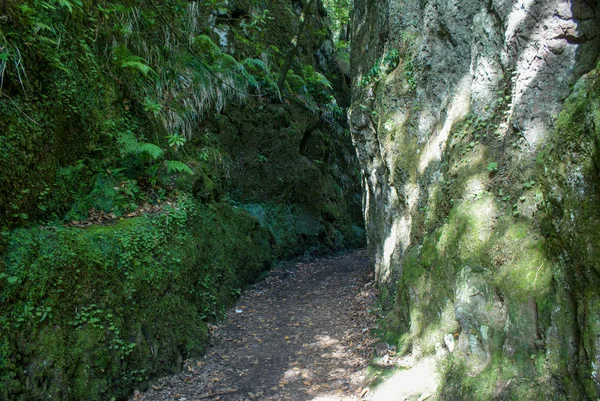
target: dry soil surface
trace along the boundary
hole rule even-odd
[[[366,368],[373,354],[374,339],[370,338],[370,330],[374,325],[375,315],[368,313],[376,297],[368,260],[364,250],[336,257],[316,260],[310,263],[290,263],[282,265],[270,273],[268,278],[245,291],[236,306],[229,311],[227,321],[217,326],[211,326],[212,344],[203,358],[185,361],[182,373],[158,380],[146,393],[135,392],[134,401],[163,401],[170,400],[185,401],[208,400],[234,401],[249,400],[358,400],[368,396],[365,382]]]

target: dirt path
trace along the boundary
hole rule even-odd
[[[376,298],[365,251],[360,251],[346,255],[305,264],[300,263],[284,265],[271,272],[270,276],[244,293],[238,303],[228,314],[229,318],[222,325],[212,327],[213,344],[202,359],[185,361],[182,374],[161,379],[148,392],[134,395],[134,400],[155,401],[175,400],[180,401],[213,400],[230,401],[253,400],[360,400],[363,392],[366,367],[372,354],[372,340],[369,333],[374,324],[374,317],[367,312]]]

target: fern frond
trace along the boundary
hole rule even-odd
[[[117,142],[119,146],[121,155],[123,156],[139,154],[141,152],[140,145],[139,141],[135,138],[133,134],[129,133],[122,133],[117,137]]]
[[[302,88],[306,88],[306,83],[304,79],[298,75],[292,70],[290,70],[286,79],[287,83],[290,85],[290,89],[294,92],[299,92]]]
[[[121,67],[126,68],[131,68],[140,71],[143,75],[147,76],[151,73],[155,73],[153,69],[149,66],[143,63],[143,58],[133,56],[131,59],[128,59],[121,62]]]
[[[164,152],[160,147],[151,143],[139,142],[132,133],[128,132],[129,133],[122,133],[118,136],[117,141],[120,147],[120,151],[122,156],[145,154],[149,156],[154,160],[155,160],[163,156]]]
[[[317,72],[315,72],[316,81],[320,84],[324,86],[329,89],[333,89],[332,84],[325,76]]]
[[[160,147],[151,143],[142,143],[140,146],[140,153],[144,153],[150,156],[151,158],[155,160],[163,156],[164,152]]]
[[[302,71],[303,76],[307,83],[311,85],[320,85],[325,87],[332,90],[332,85],[330,81],[323,75],[314,70],[313,66],[305,65]]]
[[[186,164],[182,162],[174,160],[170,160],[166,161],[167,172],[170,173],[182,173],[193,174],[193,170]]]
[[[268,74],[270,73],[268,68],[262,60],[250,58],[246,58],[248,59],[243,60],[242,65],[252,74],[256,74],[260,72],[265,73],[263,74]]]
[[[75,6],[82,7],[83,5],[81,0],[55,0],[55,1],[59,6],[64,7],[68,9],[69,13],[72,13]]]
[[[51,31],[49,32],[55,33],[55,29],[50,26],[41,22],[35,22],[34,26],[34,30],[36,34],[41,31],[44,30]]]

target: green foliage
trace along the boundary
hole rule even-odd
[[[346,28],[347,25],[350,24],[350,14],[353,7],[353,0],[324,0],[323,3],[326,9],[328,14],[332,21],[331,28],[336,38],[339,39],[341,31]]]
[[[143,102],[144,107],[144,111],[149,112],[150,112],[155,115],[158,115],[162,109],[160,104],[146,97]]]
[[[340,41],[336,43],[336,51],[335,58],[338,66],[344,75],[350,76],[350,42],[344,41]]]
[[[121,154],[124,158],[129,155],[146,155],[153,160],[159,159],[164,155],[164,151],[159,147],[151,143],[139,142],[132,133],[128,132],[124,133],[121,133],[117,139],[120,149]]]
[[[174,160],[169,160],[167,161],[166,162],[166,167],[168,172],[171,173],[182,173],[193,174],[193,170],[186,164],[182,162]]]
[[[152,376],[177,370],[176,359],[201,352],[206,340],[206,328],[202,320],[220,317],[224,309],[236,296],[236,290],[258,275],[271,262],[268,232],[256,226],[256,220],[228,205],[221,204],[205,206],[196,205],[189,197],[182,197],[158,215],[125,220],[112,227],[62,228],[43,230],[36,228],[16,230],[7,239],[7,251],[0,261],[0,399],[53,397],[59,399],[98,399],[125,398],[138,384]],[[19,354],[29,359],[26,373]],[[85,362],[85,369],[78,369],[73,360]]]
[[[144,182],[166,185],[170,174],[188,173],[192,169],[167,164],[165,159],[185,162],[179,152],[198,131],[199,122],[213,111],[221,112],[229,102],[244,102],[248,93],[278,98],[275,71],[283,56],[283,35],[266,30],[285,22],[272,18],[273,13],[287,16],[288,5],[279,5],[269,10],[262,4],[252,2],[247,15],[242,20],[245,25],[232,27],[237,38],[246,38],[253,50],[236,51],[236,58],[222,50],[197,22],[217,8],[228,13],[227,6],[221,2],[210,2],[204,9],[176,0],[159,3],[160,13],[174,29],[157,23],[159,14],[147,4],[102,1],[93,3],[71,0],[27,0],[19,4],[11,0],[7,6],[10,22],[0,31],[0,110],[5,117],[0,123],[0,167],[4,174],[0,178],[0,194],[1,226],[25,225],[38,219],[61,219],[74,203],[85,204],[90,193],[95,190],[109,197],[109,190],[100,190],[97,177],[107,170],[125,169],[120,172],[130,189],[143,186]],[[290,84],[294,97],[314,113],[325,114],[329,120],[343,113],[335,102],[329,81],[320,73],[299,63],[297,79]],[[37,196],[50,189],[41,202]],[[83,210],[78,205],[76,215],[82,217]],[[184,43],[191,43],[191,55]],[[16,192],[21,198],[11,197]]]
[[[313,67],[309,65],[305,65],[303,68],[302,73],[306,81],[309,88],[313,90],[326,89],[332,89],[331,83],[326,77],[319,73],[315,71]]]
[[[382,57],[375,62],[374,66],[370,69],[368,73],[363,76],[360,82],[361,86],[366,86],[371,85],[376,83],[391,72],[398,66],[400,59],[400,55],[397,49],[391,49],[385,53]]]
[[[239,71],[247,73],[246,77],[250,86],[257,88],[260,93],[264,93],[273,96],[278,93],[276,82],[276,78],[263,61],[258,59],[248,58],[243,60],[241,64],[244,68]]]
[[[252,14],[251,17],[250,22],[246,22],[245,20],[240,24],[242,28],[251,32],[254,31],[260,31],[266,27],[268,21],[275,19],[269,15],[270,11],[267,9],[263,9]]]
[[[207,59],[207,61],[212,62],[219,58],[222,54],[221,50],[218,45],[214,43],[210,37],[206,35],[201,35],[194,38],[194,42],[196,46],[196,48],[202,56],[202,57]]]
[[[141,142],[130,133],[121,133],[117,140],[119,144],[121,155],[124,158],[135,156],[136,160],[132,167],[141,166],[145,175],[149,177],[149,181],[154,185],[158,183],[161,171],[166,170],[166,174],[174,174],[178,173],[193,174],[193,170],[186,164],[180,161],[174,160],[164,160],[161,162],[158,160],[164,157],[165,153],[163,149],[156,145],[148,142]],[[171,147],[176,151],[186,142],[185,138],[178,135],[169,135],[167,138]],[[129,182],[127,180],[122,182]]]
[[[169,146],[174,149],[172,150],[177,150],[182,147],[183,147],[186,142],[186,138],[176,133],[175,134],[169,135],[166,136]]]
[[[68,13],[72,13],[76,7],[80,9],[83,5],[82,0],[54,0],[55,3],[62,7],[64,7],[70,12]]]
[[[414,70],[414,65],[412,60],[409,60],[405,65],[405,66],[403,74],[406,81],[409,86],[410,92],[413,94],[417,87],[417,83]]]
[[[15,73],[17,79],[20,84],[22,89],[25,90],[25,84],[26,74],[22,59],[21,53],[18,47],[11,45],[5,35],[0,38],[0,93],[3,86],[4,86],[5,76],[10,75],[10,72],[6,73],[10,66],[13,70],[13,76]]]
[[[222,204],[196,205],[185,195],[174,201],[175,188],[191,188],[196,179],[214,190],[231,163],[218,139],[207,141],[203,134],[205,117],[222,111],[230,102],[244,102],[247,93],[265,95],[261,107],[278,94],[274,74],[286,45],[284,34],[267,44],[268,26],[279,23],[263,5],[253,2],[245,33],[236,27],[236,35],[250,41],[250,49],[227,55],[203,30],[201,20],[224,2],[209,1],[205,8],[180,0],[157,1],[161,13],[175,29],[171,32],[147,2],[60,0],[8,0],[0,6],[10,19],[0,30],[0,225],[0,399],[109,399],[126,397],[138,382],[175,368],[174,360],[202,349],[206,331],[201,319],[218,318],[229,301],[270,262],[270,236],[245,213]],[[297,96],[316,111],[336,109],[330,82],[320,73],[303,65],[305,56],[298,65]],[[109,215],[115,226],[93,226],[86,229],[60,227],[63,220],[85,222],[91,210]],[[297,243],[291,251],[281,244],[281,255],[305,250],[308,245],[296,237],[307,230],[309,217],[302,216],[294,233]],[[134,218],[125,217],[145,204],[164,205],[159,214]],[[327,221],[328,240],[342,247],[341,234]],[[342,219],[336,205],[327,214]],[[282,15],[290,6],[274,3]],[[314,219],[309,221],[317,230],[321,223]],[[191,165],[201,178],[191,177]],[[193,55],[183,45],[190,42]],[[176,31],[184,43],[175,38]]]
[[[2,96],[0,103],[2,118],[0,122],[0,169],[4,172],[0,177],[0,187],[7,197],[0,195],[0,210],[19,210],[19,215],[26,214],[33,220],[40,218],[52,218],[66,209],[73,196],[86,182],[89,174],[79,169],[73,169],[74,176],[70,188],[63,187],[63,177],[57,174],[61,165],[75,164],[78,159],[83,159],[108,142],[108,137],[103,137],[102,122],[114,117],[111,94],[107,93],[103,98],[97,96],[106,81],[99,73],[98,66],[84,40],[65,42],[60,48],[46,39],[63,36],[64,28],[59,24],[54,24],[48,10],[41,8],[28,10],[18,21],[23,25],[10,25],[4,33],[7,58],[2,66]],[[9,215],[0,212],[1,225],[22,225]],[[78,55],[76,59],[68,60],[63,56],[66,52]],[[18,198],[8,195],[17,192],[22,197]],[[32,90],[42,87],[43,91]]]
[[[498,163],[494,162],[490,162],[487,167],[487,170],[491,172],[495,172],[498,171]]]
[[[129,68],[134,69],[139,71],[146,76],[154,72],[151,67],[143,63],[145,60],[140,57],[134,56],[130,56],[120,61],[119,62],[122,68]]]
[[[536,181],[532,180],[528,181],[523,183],[523,188],[526,189],[531,189],[536,183]]]
[[[323,75],[316,71],[309,64],[302,67],[301,76],[296,74],[294,70],[290,70],[286,79],[286,83],[289,90],[309,110],[315,113],[323,115],[327,119],[332,120],[343,114],[333,94],[333,90],[331,82]]]
[[[90,210],[100,211],[106,213],[111,213],[118,217],[136,210],[139,204],[150,200],[147,194],[141,191],[136,180],[132,180],[128,178],[123,174],[125,169],[112,169],[109,173],[102,173],[98,174],[96,180],[90,193],[78,197],[65,217],[68,220],[81,221],[87,218]]]
[[[403,62],[403,75],[409,87],[409,91],[412,93],[416,90],[417,84],[417,77],[415,71],[416,67],[413,55],[416,46],[418,42],[418,37],[416,33],[412,31],[403,31],[401,46],[400,50],[396,49],[392,49],[385,53],[381,58],[376,61],[374,65],[361,79],[359,84],[364,87],[375,84],[385,76],[392,72],[400,63],[401,58]]]

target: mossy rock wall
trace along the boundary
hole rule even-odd
[[[9,238],[2,262],[1,279],[0,398],[14,400],[55,398],[65,400],[97,400],[124,399],[134,388],[143,387],[149,378],[179,370],[183,359],[200,353],[207,344],[207,320],[223,316],[225,309],[237,296],[242,288],[271,265],[270,233],[248,214],[223,203],[202,205],[184,197],[155,215],[122,220],[111,226],[95,226],[84,228],[17,229]]]
[[[361,202],[360,173],[348,129],[343,127],[339,122],[323,120],[320,116],[309,113],[298,105],[251,104],[228,112],[216,121],[221,148],[233,159],[229,166],[228,190],[232,200],[247,209],[272,231],[277,242],[277,255],[281,257],[293,256],[308,250],[338,250],[360,247],[364,242]]]
[[[272,119],[261,109],[281,102],[275,88],[277,73],[291,45],[292,33],[298,24],[300,11],[294,1],[267,1],[260,4],[247,0],[232,1],[219,6],[181,0],[171,0],[158,4],[159,15],[151,4],[126,1],[77,2],[25,1],[8,0],[0,4],[0,59],[2,75],[0,103],[0,229],[25,226],[37,221],[84,219],[90,207],[107,206],[125,214],[138,199],[126,194],[120,205],[109,204],[97,205],[84,199],[110,171],[121,170],[129,181],[144,175],[142,166],[124,158],[119,138],[128,135],[163,148],[166,158],[187,162],[195,171],[203,161],[195,154],[216,143],[202,140],[207,134],[202,129],[205,121],[222,113],[236,115],[238,106],[251,116],[257,110],[261,118]],[[309,80],[318,70],[335,80],[337,74],[323,8],[319,4],[311,13],[290,75],[308,85],[299,75]],[[188,156],[172,150],[167,135],[181,135],[200,148],[186,149]],[[295,108],[295,116],[307,121],[311,112],[305,106],[317,107],[313,97]],[[269,15],[255,28],[248,27],[262,11]],[[243,192],[247,189],[239,179],[230,189]],[[231,81],[228,85],[213,78],[218,74]],[[275,118],[268,136],[280,129]],[[242,149],[243,153],[255,155],[257,149]],[[347,135],[341,140],[348,149],[350,140]],[[120,178],[107,186],[111,188],[119,185]],[[280,106],[281,114],[289,113],[289,108]],[[297,101],[303,97],[295,93],[291,96]],[[314,74],[302,74],[305,67]],[[240,76],[231,71],[245,71]],[[134,190],[141,191],[136,182]]]
[[[515,9],[509,1],[397,1],[374,2],[356,1],[353,40],[353,102],[350,112],[352,134],[362,168],[368,246],[382,292],[382,305],[389,311],[381,326],[389,341],[417,357],[436,356],[443,377],[436,397],[443,400],[534,399],[598,399],[598,276],[597,263],[600,247],[596,234],[599,204],[597,186],[597,71],[600,40],[597,6],[586,2],[540,1]],[[557,37],[553,33],[568,26],[580,40]],[[543,42],[549,45],[543,49],[534,44]]]
[[[600,220],[600,123],[600,65],[582,78],[575,85],[572,95],[566,100],[564,109],[558,117],[554,134],[550,142],[538,159],[538,164],[544,180],[547,218],[542,222],[548,237],[548,248],[559,262],[560,274],[556,274],[557,288],[557,303],[561,308],[555,308],[552,312],[558,324],[550,339],[556,343],[566,336],[576,347],[563,345],[561,354],[552,358],[552,363],[558,366],[565,357],[572,362],[572,373],[587,379],[584,383],[587,394],[593,398],[600,390],[600,338],[599,311],[600,259],[598,253],[600,246],[600,237],[598,231]]]
[[[327,252],[359,246],[364,242],[357,165],[349,133],[339,118],[321,118],[318,108],[334,94],[317,71],[337,80],[330,38],[321,4],[311,13],[289,76],[295,81],[283,103],[274,84],[299,22],[300,9],[290,0],[208,2],[179,0],[155,2],[109,1],[5,0],[0,7],[0,399],[21,400],[37,399],[98,400],[125,399],[135,387],[147,385],[147,379],[179,369],[183,358],[201,352],[207,341],[206,322],[218,318],[246,284],[259,277],[275,260],[312,251]],[[132,153],[123,139],[145,150]],[[176,171],[169,171],[169,162],[181,163]],[[101,222],[106,225],[75,228]]]

